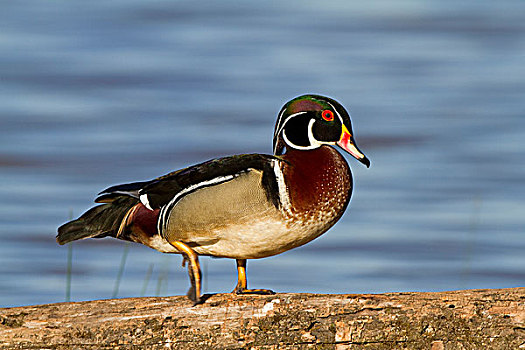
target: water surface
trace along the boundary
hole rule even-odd
[[[0,307],[65,301],[67,249],[54,243],[57,226],[89,208],[96,193],[110,185],[152,178],[178,168],[219,156],[252,152],[270,153],[274,120],[283,103],[300,94],[312,92],[333,96],[351,111],[357,142],[373,163],[369,170],[348,157],[355,177],[355,191],[349,210],[335,227],[316,241],[278,256],[248,262],[250,286],[285,292],[353,293],[399,291],[427,291],[524,286],[525,278],[525,179],[525,4],[520,1],[463,1],[329,2],[297,1],[241,4],[237,2],[141,1],[84,2],[75,0],[50,2],[22,1],[4,3],[0,12],[0,268]],[[111,298],[125,246],[123,242],[108,239],[74,242],[71,300]],[[180,266],[181,256],[166,256],[140,245],[130,245],[118,296],[185,294],[188,286],[186,271]],[[236,276],[234,260],[203,258],[206,292],[226,292],[234,288]]]

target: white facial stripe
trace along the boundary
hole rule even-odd
[[[286,136],[286,135],[283,131],[283,138],[288,146],[289,146],[295,149],[306,150],[311,150],[319,147],[319,145],[300,146],[294,144],[290,142]]]
[[[337,142],[322,141],[316,140],[313,134],[313,126],[316,120],[312,118],[309,122],[308,129],[308,139],[311,145],[307,146],[299,146],[294,144],[286,137],[286,133],[284,131],[283,134],[283,138],[288,146],[289,146],[295,149],[304,150],[310,150],[318,148],[324,144],[335,145],[336,143]]]
[[[287,137],[285,131],[283,131],[283,140],[284,138],[286,144],[291,147],[295,149],[306,150],[311,150],[320,147],[321,144],[313,137],[312,127],[315,121],[314,119],[311,119],[308,126],[308,139],[311,145],[307,146],[301,146],[293,144]]]
[[[286,144],[296,149],[305,150],[309,150],[314,149],[319,147],[323,144],[328,144],[333,145],[337,142],[324,142],[316,140],[313,134],[313,125],[315,122],[314,118],[310,120],[308,128],[308,139],[311,145],[307,146],[299,146],[292,143],[287,137],[285,132],[283,132],[284,127],[289,120],[295,116],[303,114],[308,112],[303,111],[293,114],[286,118],[286,119],[275,133],[274,136],[274,140],[282,132],[283,138]],[[343,119],[341,115],[332,103],[328,101],[324,101],[329,104],[339,119],[342,125],[344,125]],[[283,110],[278,117],[278,126],[281,121],[285,110]],[[276,151],[274,148],[274,154]]]
[[[276,132],[274,136],[274,138],[281,133],[284,127],[289,120],[294,117],[299,115],[307,113],[307,112],[302,111],[304,112],[299,112],[288,116],[281,126]],[[287,144],[291,144],[285,136],[283,132],[283,136],[285,139]],[[279,121],[282,117],[282,113],[279,117]],[[275,148],[274,150],[274,154],[276,152]],[[284,114],[284,111],[283,112]]]
[[[341,122],[342,125],[344,125],[343,119],[342,117],[334,106],[333,104],[332,104],[328,101],[326,101],[332,108],[334,110],[338,117]]]
[[[231,180],[239,174],[234,175],[229,175],[217,177],[210,180],[204,181],[190,186],[178,192],[168,204],[162,207],[158,220],[157,226],[159,234],[163,234],[162,233],[164,229],[168,224],[169,218],[169,213],[178,200],[188,193],[197,189],[208,186],[225,182]]]
[[[308,137],[311,146],[314,146],[314,148],[320,147],[322,143],[317,140],[315,138],[313,134],[313,126],[315,122],[315,119],[311,119],[308,126]]]

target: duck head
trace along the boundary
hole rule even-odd
[[[315,149],[325,145],[338,145],[366,166],[370,167],[370,161],[359,149],[354,140],[351,122],[349,114],[341,104],[330,98],[318,95],[303,95],[293,99],[285,104],[279,113],[274,132],[273,143],[273,150],[275,155],[283,154],[285,148],[306,151]]]

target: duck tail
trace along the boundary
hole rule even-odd
[[[109,236],[116,237],[122,224],[131,208],[140,202],[137,198],[126,196],[120,196],[107,203],[91,208],[80,217],[63,225],[58,228],[58,234],[56,237],[57,242],[61,245],[77,240],[88,238],[101,238]]]

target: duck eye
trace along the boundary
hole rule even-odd
[[[326,121],[333,121],[334,119],[334,115],[332,111],[330,110],[324,110],[322,113],[322,118]]]

